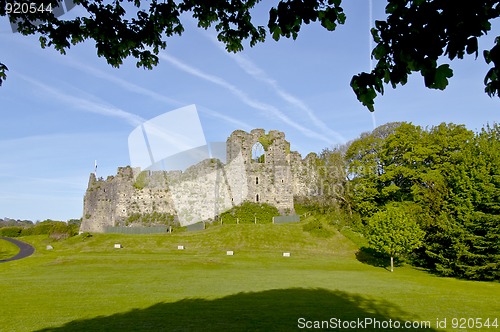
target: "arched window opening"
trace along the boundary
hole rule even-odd
[[[259,194],[256,194],[256,202],[259,202]]]
[[[256,177],[255,184],[258,185],[259,183],[259,179],[260,178]]]
[[[255,162],[260,163],[264,163],[265,161],[265,151],[263,145],[259,142],[257,142],[253,145],[252,150],[252,160]]]

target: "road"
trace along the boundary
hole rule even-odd
[[[20,249],[19,253],[12,257],[7,259],[1,260],[0,259],[0,263],[16,260],[17,260],[31,256],[34,252],[35,248],[29,244],[26,243],[15,239],[3,237],[0,237],[0,239],[5,240],[14,244],[20,248]]]

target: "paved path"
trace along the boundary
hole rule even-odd
[[[20,250],[18,254],[10,258],[2,260],[0,260],[0,263],[16,260],[17,260],[31,256],[34,253],[35,249],[34,247],[24,242],[15,239],[3,237],[0,237],[0,239],[5,240],[14,244],[20,248]]]

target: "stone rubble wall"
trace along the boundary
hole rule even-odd
[[[246,201],[266,203],[276,206],[283,215],[293,213],[294,196],[308,196],[315,190],[317,179],[314,168],[316,154],[309,154],[303,161],[299,153],[290,151],[290,143],[286,141],[284,133],[274,130],[267,133],[262,129],[254,129],[249,133],[239,130],[232,132],[226,143],[226,165],[216,159],[207,159],[183,171],[142,171],[128,167],[119,168],[116,176],[110,176],[106,179],[97,179],[93,173],[90,175],[88,188],[84,198],[83,220],[80,231],[101,233],[109,226],[125,226],[128,217],[134,214],[146,214],[156,212],[176,215],[180,224],[184,226],[211,219],[234,206]],[[264,147],[264,159],[259,161],[252,159],[252,149],[257,142]]]

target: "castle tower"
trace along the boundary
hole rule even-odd
[[[227,141],[227,160],[234,160],[241,152],[244,162],[248,185],[248,193],[245,200],[260,203],[267,203],[271,205],[276,206],[281,213],[291,213],[294,211],[293,206],[293,181],[290,164],[290,143],[286,141],[284,133],[273,130],[266,134],[264,129],[255,129],[248,133],[240,130],[233,132]]]

